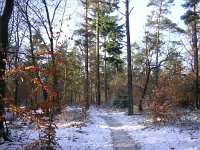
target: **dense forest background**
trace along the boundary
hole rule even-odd
[[[128,115],[134,114],[133,106],[139,107],[139,111],[149,110],[153,116],[160,116],[162,121],[167,121],[170,117],[169,110],[179,107],[187,107],[200,108],[199,93],[200,93],[199,84],[199,18],[199,0],[182,0],[182,6],[185,10],[185,13],[179,14],[182,21],[186,26],[180,27],[169,18],[170,13],[180,13],[170,11],[174,4],[174,0],[149,0],[147,7],[152,10],[147,16],[143,33],[144,37],[141,41],[131,43],[130,38],[130,29],[135,27],[130,25],[130,22],[138,22],[129,17],[131,13],[134,13],[134,9],[127,0],[119,6],[119,0],[80,0],[75,2],[80,6],[81,14],[77,14],[78,18],[72,18],[73,16],[67,11],[73,2],[68,0],[1,0],[0,5],[0,106],[1,110],[0,115],[0,120],[1,136],[8,141],[3,123],[4,119],[4,110],[12,111],[16,115],[23,114],[25,118],[32,118],[36,119],[38,123],[44,126],[46,136],[49,142],[54,136],[52,133],[54,117],[56,114],[62,111],[62,106],[78,104],[82,106],[84,114],[91,105],[114,105],[115,107],[128,108]],[[72,19],[76,20],[80,20],[75,29],[68,24]],[[66,35],[68,30],[73,31],[73,35]],[[39,114],[35,112],[40,108],[42,110]]]

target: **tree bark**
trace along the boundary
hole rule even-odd
[[[159,14],[158,13],[157,26],[156,41],[156,67],[158,64],[160,50],[160,32],[161,18],[162,11],[163,1],[160,1]],[[159,68],[156,68],[155,71],[155,85],[158,86],[159,74]]]
[[[198,50],[197,41],[198,43],[197,36],[197,23],[196,18],[192,23],[192,48],[194,55],[194,71],[195,75],[194,84],[194,95],[196,104],[196,108],[198,109],[200,108],[199,105],[200,105],[199,102],[199,95],[198,97],[199,91],[199,70],[198,66],[199,68],[198,61]],[[196,13],[196,5],[194,5],[192,9],[193,13]]]
[[[19,52],[20,44],[19,40],[20,42],[19,35],[19,13],[17,13],[17,14],[16,18],[17,16],[16,29],[16,36],[15,40],[16,44],[16,50],[15,61],[15,65],[16,69],[18,66],[19,61],[18,63],[19,60],[18,59]],[[19,80],[17,76],[16,77],[14,82],[15,86],[15,92],[14,99],[14,103],[17,108],[18,104],[18,96],[19,92],[18,94],[19,90],[19,85],[18,80]]]
[[[147,69],[146,79],[145,82],[141,97],[140,101],[139,102],[139,110],[140,112],[143,111],[142,102],[144,101],[146,93],[147,93],[148,86],[150,77],[150,74],[152,69],[148,68],[150,69]]]
[[[85,81],[84,89],[85,109],[88,110],[89,108],[89,80],[88,65],[88,47],[89,49],[88,44],[88,0],[86,0],[85,3],[85,24],[86,22],[85,29],[85,79],[84,83]]]
[[[97,106],[100,106],[101,105],[101,101],[100,86],[100,78],[99,67],[100,63],[99,58],[99,13],[98,11],[99,7],[99,3],[97,4],[98,6],[97,5],[96,16],[96,100]]]
[[[14,5],[14,0],[6,0],[6,4],[2,15],[0,17],[0,136],[2,136],[6,141],[10,141],[4,129],[3,123],[4,105],[4,101],[6,90],[6,83],[4,78],[5,74],[6,66],[7,53],[8,47],[8,25],[12,12]]]
[[[106,54],[106,50],[104,53],[104,89],[105,99],[105,103],[107,103],[108,99],[108,87],[107,74],[107,67]]]
[[[53,121],[53,118],[55,114],[55,110],[56,103],[59,103],[59,99],[58,84],[58,77],[57,70],[56,59],[55,55],[54,46],[53,33],[52,20],[50,20],[50,15],[49,10],[47,5],[46,0],[42,0],[43,3],[45,8],[46,14],[49,30],[47,34],[48,34],[50,45],[50,50],[52,57],[51,55],[52,60],[52,64],[53,76],[53,85],[52,90],[53,88],[52,92],[57,94],[53,97],[52,101],[53,105],[51,116],[51,121]],[[61,108],[56,108],[58,110]],[[57,9],[56,7],[55,9]]]
[[[127,46],[127,56],[128,72],[128,115],[133,115],[133,96],[132,92],[133,94],[132,87],[132,72],[131,57],[131,52],[130,37],[129,21],[129,0],[126,0],[125,5],[127,6],[125,7],[126,9],[125,15],[126,19],[126,30]]]

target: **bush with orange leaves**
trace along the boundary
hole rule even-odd
[[[151,118],[152,116],[153,122],[154,123],[166,123],[172,121],[174,117],[174,114],[172,113],[173,105],[172,101],[169,95],[169,90],[165,88],[156,88],[153,92],[153,100],[149,107],[149,111]]]

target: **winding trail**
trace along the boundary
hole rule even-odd
[[[138,144],[133,140],[131,138],[125,130],[123,130],[122,125],[122,124],[117,121],[117,120],[112,117],[108,116],[99,116],[104,119],[109,126],[110,127],[112,139],[114,150],[138,150],[139,148]]]

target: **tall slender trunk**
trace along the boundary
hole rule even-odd
[[[194,95],[196,103],[196,108],[200,109],[198,108],[200,108],[199,99],[199,95],[198,97],[199,91],[199,70],[198,66],[199,68],[198,61],[198,52],[197,41],[198,43],[197,36],[197,22],[195,19],[192,23],[192,48],[194,55],[194,71],[195,75],[194,84]],[[192,9],[193,13],[196,13],[196,6],[194,5]]]
[[[159,55],[160,51],[160,29],[161,19],[162,9],[163,1],[160,1],[160,5],[158,17],[157,22],[157,26],[156,41],[156,66],[158,66]],[[156,67],[155,70],[155,85],[158,86],[159,74],[159,67]]]
[[[139,101],[139,111],[143,111],[142,102],[144,101],[145,95],[146,95],[149,82],[151,70],[150,68],[148,69],[147,69],[145,82],[141,97],[141,99]]]
[[[17,17],[16,28],[16,36],[15,40],[16,44],[16,49],[15,62],[15,66],[17,69],[18,65],[18,56],[20,44],[19,43],[19,39],[20,41],[19,36],[19,13],[17,13]],[[18,87],[19,89],[18,78],[17,76],[14,81],[15,85],[15,90],[14,99],[14,103],[17,108],[18,105],[18,94],[19,90]]]
[[[92,79],[89,80],[90,84],[89,82],[90,90],[90,103],[93,104],[94,104],[94,98],[95,100],[93,89],[94,89],[93,84],[93,83]]]
[[[146,58],[145,65],[145,75],[149,74],[148,73],[149,59],[149,53],[150,49],[148,49],[148,37],[146,34],[145,43],[145,51],[146,49],[145,53],[146,57],[145,55]]]
[[[139,101],[139,110],[140,112],[144,110],[143,109],[142,104],[145,98],[145,96],[147,92],[149,82],[150,78],[150,75],[152,70],[149,65],[150,65],[149,62],[149,58],[151,47],[151,45],[148,49],[148,36],[146,36],[145,43],[146,41],[145,45],[146,45],[145,49],[146,49],[145,53],[146,57],[145,68],[145,79],[144,86],[141,97]]]
[[[100,75],[99,68],[100,64],[99,55],[99,10],[98,12],[99,6],[99,2],[97,5],[98,9],[96,11],[96,100],[97,106],[100,106],[101,105],[101,101],[100,86]]]
[[[107,78],[107,67],[106,54],[106,50],[104,53],[104,89],[105,99],[105,103],[107,103],[108,99],[108,84],[107,81],[108,83]]]
[[[9,141],[9,140],[6,133],[4,129],[3,121],[4,107],[4,101],[6,90],[6,83],[4,78],[6,69],[7,49],[8,51],[8,25],[12,12],[14,5],[14,0],[6,0],[6,3],[2,16],[0,16],[0,137],[1,135],[4,139]]]
[[[70,97],[70,105],[74,104],[73,103],[73,90],[71,90]]]
[[[15,91],[14,100],[14,104],[17,108],[18,104],[18,95],[19,89],[18,91],[19,87],[18,79],[15,79]]]
[[[55,111],[55,107],[56,101],[57,103],[59,99],[58,86],[58,81],[57,83],[58,79],[57,70],[56,59],[54,51],[54,45],[53,36],[53,32],[52,21],[50,20],[50,16],[48,8],[46,1],[47,0],[42,0],[45,7],[45,8],[47,19],[48,24],[49,28],[49,34],[48,34],[50,45],[50,49],[52,61],[52,65],[53,77],[53,88],[52,86],[53,91],[51,92],[55,93],[55,95],[52,100],[53,106],[52,110],[51,119],[53,119]]]
[[[126,7],[126,13],[125,11],[126,19],[126,30],[127,46],[127,56],[128,72],[128,115],[132,115],[133,113],[133,98],[132,83],[132,72],[131,57],[131,52],[130,37],[129,21],[129,0],[126,0],[125,5],[126,5],[125,9]]]
[[[67,86],[67,80],[66,82],[67,78],[67,64],[65,64],[64,73],[64,96],[65,104],[68,104],[67,99],[67,88],[66,90]]]
[[[88,66],[88,1],[86,0],[85,3],[86,3],[85,6],[86,6],[85,9],[85,23],[86,23],[85,28],[86,32],[85,30],[85,79],[84,83],[85,81],[84,89],[85,109],[88,110],[89,108],[89,81]]]

